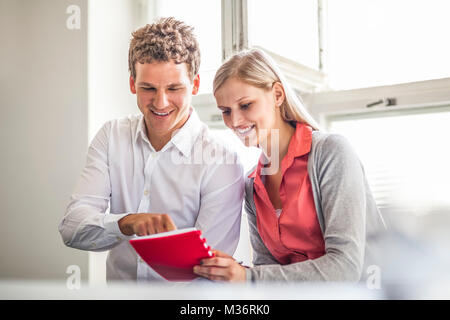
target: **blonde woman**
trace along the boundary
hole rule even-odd
[[[218,107],[222,112],[225,125],[233,130],[246,146],[256,146],[262,149],[261,157],[256,167],[246,177],[245,202],[253,251],[253,267],[244,267],[227,254],[216,251],[216,257],[202,260],[201,265],[194,267],[194,272],[203,277],[213,280],[240,282],[249,281],[359,281],[370,258],[373,236],[384,230],[385,226],[367,183],[362,165],[346,139],[340,135],[323,133],[296,96],[271,58],[261,50],[255,49],[236,54],[220,67],[214,79],[214,93]]]

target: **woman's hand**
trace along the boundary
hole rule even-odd
[[[193,270],[197,275],[207,278],[211,280],[221,281],[236,282],[246,282],[246,268],[242,266],[237,262],[230,256],[218,250],[214,250],[215,256],[212,258],[203,259],[200,265],[194,267]]]

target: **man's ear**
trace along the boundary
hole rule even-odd
[[[274,97],[275,103],[277,107],[281,106],[285,99],[285,94],[283,86],[279,82],[275,82],[273,85],[272,90]]]
[[[200,81],[200,77],[198,73],[194,78],[193,83],[193,85],[192,94],[195,95],[198,93],[199,89]]]
[[[129,79],[130,87],[130,91],[134,94],[136,94],[135,80],[134,80],[132,76],[131,75]]]

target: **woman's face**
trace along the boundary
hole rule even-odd
[[[222,111],[224,122],[226,126],[233,130],[246,146],[259,146],[268,139],[271,130],[280,128],[281,115],[278,106],[284,101],[284,91],[279,83],[275,83],[271,89],[265,90],[248,84],[236,78],[230,78],[214,93],[218,108]]]

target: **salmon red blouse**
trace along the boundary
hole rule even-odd
[[[282,204],[282,212],[278,218],[261,178],[262,161],[260,160],[256,169],[248,177],[254,179],[254,200],[256,209],[257,227],[262,240],[273,256],[283,265],[317,258],[325,254],[324,238],[318,220],[311,185],[307,169],[308,156],[311,149],[312,137],[312,128],[305,124],[297,123],[296,130],[290,141],[287,154],[281,161],[282,180],[279,191]]]

